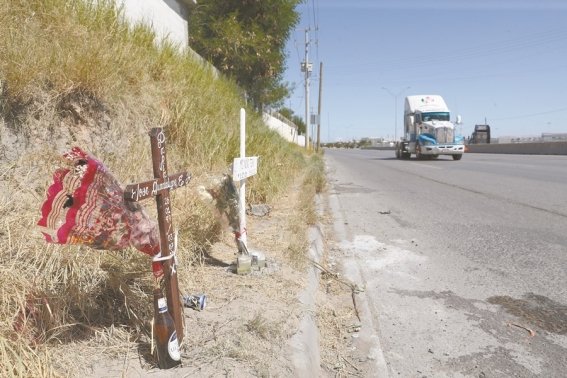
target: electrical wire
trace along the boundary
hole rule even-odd
[[[515,38],[501,41],[495,41],[471,47],[455,53],[450,53],[439,55],[424,55],[408,57],[407,56],[390,59],[387,58],[372,62],[362,63],[358,62],[351,64],[330,65],[329,68],[357,68],[352,70],[358,74],[362,74],[370,72],[375,72],[377,66],[382,67],[387,72],[390,70],[407,70],[407,68],[416,67],[423,69],[433,66],[440,67],[453,63],[461,61],[467,61],[472,59],[493,58],[499,55],[508,55],[512,52],[526,52],[530,55],[534,55],[534,48],[540,48],[553,42],[559,42],[567,40],[567,31],[563,30],[550,30],[537,33],[519,36]],[[365,70],[366,67],[371,70]]]
[[[525,118],[538,116],[547,114],[556,113],[567,111],[567,107],[563,107],[565,108],[561,108],[542,112],[527,114],[498,118],[491,118],[491,120],[499,121],[500,120],[507,120]]]

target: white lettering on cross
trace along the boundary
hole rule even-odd
[[[257,172],[258,157],[246,157],[242,158],[235,158],[233,164],[233,181],[240,181],[248,177],[255,175]]]
[[[157,207],[160,241],[159,245],[162,256],[166,257],[175,253],[176,243],[173,231],[171,202],[169,196],[169,191],[188,184],[191,177],[187,172],[178,173],[168,176],[165,142],[166,138],[162,128],[153,128],[150,133],[154,179],[144,182],[127,186],[124,192],[124,200],[129,201],[139,201],[151,197],[155,197]],[[179,342],[183,337],[183,321],[176,272],[176,260],[167,260],[163,261],[166,291],[166,295],[170,306],[169,311],[174,320]]]

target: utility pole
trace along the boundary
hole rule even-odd
[[[382,87],[382,89],[386,91],[388,93],[394,98],[395,106],[395,126],[394,141],[397,141],[397,99],[402,93],[411,88],[412,87],[408,86],[397,93],[395,94],[390,90],[388,88]]]
[[[306,134],[305,147],[308,151],[309,145],[310,131],[309,133],[310,123],[309,104],[310,74],[312,70],[312,65],[309,61],[309,55],[308,57],[309,49],[309,33],[310,29],[305,29],[305,60],[301,64],[301,71],[305,73],[305,114]]]
[[[316,150],[318,153],[320,146],[320,138],[321,116],[322,94],[323,71],[323,62],[320,62],[319,81],[319,89],[318,106],[317,127],[317,141]]]

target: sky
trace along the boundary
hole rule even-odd
[[[301,14],[301,20],[291,35],[287,45],[287,68],[284,78],[295,90],[284,105],[301,117],[305,118],[305,77],[299,66],[305,59],[305,30],[309,29],[309,62],[313,64],[309,100],[311,113],[317,113],[319,98],[319,80],[322,75],[321,118],[321,142],[343,141],[368,137],[398,139],[403,133],[403,111],[405,95],[439,94],[446,100],[453,120],[460,114],[463,123],[456,128],[461,135],[470,136],[476,124],[490,124],[493,137],[516,136],[520,137],[539,136],[543,133],[567,133],[567,0],[555,0],[305,0],[297,9]],[[321,76],[320,61],[324,65]]]

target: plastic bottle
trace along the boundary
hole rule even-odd
[[[154,289],[154,309],[155,313],[154,326],[154,336],[157,354],[157,361],[160,369],[168,369],[178,365],[181,363],[181,357],[175,326],[174,322],[168,311],[167,302],[160,289]]]

